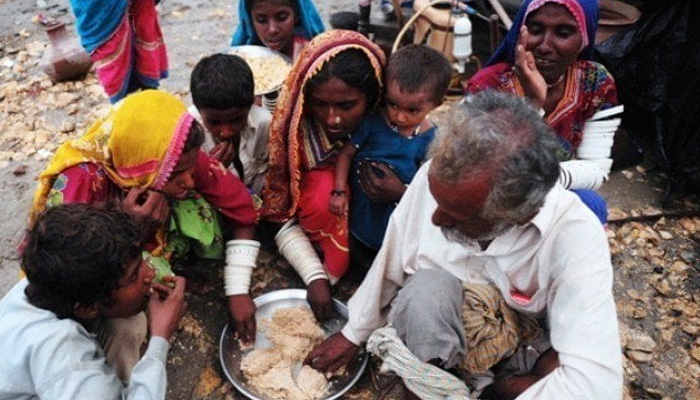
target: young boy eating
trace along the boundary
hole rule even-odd
[[[4,357],[0,367],[0,398],[24,399],[34,398],[57,399],[124,399],[137,398],[164,399],[166,392],[166,360],[170,338],[185,310],[184,294],[185,280],[180,277],[166,277],[164,282],[174,284],[174,288],[153,282],[154,273],[141,258],[142,229],[124,212],[97,208],[87,204],[65,204],[50,208],[40,214],[28,233],[21,266],[26,276],[0,302],[0,353]],[[94,336],[104,319],[129,317],[137,314],[148,308],[148,326],[151,336],[147,350],[131,372],[129,381],[124,383],[119,379],[114,368],[105,360],[104,351]]]
[[[201,59],[195,67],[191,76],[190,88],[195,110],[188,110],[195,116],[199,115],[203,124],[209,133],[203,147],[211,156],[220,160],[223,165],[232,169],[254,194],[260,194],[267,169],[269,128],[271,114],[263,108],[254,104],[254,84],[252,72],[246,62],[238,56],[226,54],[215,54]]]

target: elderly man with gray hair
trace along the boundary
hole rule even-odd
[[[603,227],[577,196],[556,184],[559,173],[556,138],[535,110],[519,99],[503,94],[484,92],[452,108],[449,130],[437,138],[432,149],[432,159],[421,168],[392,215],[383,245],[365,280],[349,302],[349,320],[345,327],[315,348],[306,359],[314,368],[331,372],[353,359],[360,345],[370,339],[369,347],[384,358],[385,366],[398,372],[410,390],[424,398],[557,399],[620,399],[622,395],[622,368],[616,311],[612,291],[613,276],[609,250]],[[462,371],[469,388],[451,389],[449,378],[430,372],[433,364],[445,369]],[[417,398],[410,391],[405,398]]]

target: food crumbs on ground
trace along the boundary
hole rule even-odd
[[[299,367],[304,359],[314,346],[324,338],[324,332],[318,325],[310,309],[303,307],[278,309],[269,320],[264,320],[260,324],[268,340],[272,343],[272,347],[264,349],[256,349],[245,356],[241,362],[241,370],[247,378],[250,385],[261,393],[273,399],[285,399],[292,398],[302,400],[311,400],[319,398],[327,393],[328,383],[324,375],[308,366],[301,367],[295,379],[294,370]]]

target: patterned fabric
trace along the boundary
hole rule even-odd
[[[522,4],[518,12],[513,21],[513,23],[504,40],[496,51],[487,63],[487,67],[503,62],[513,63],[515,58],[515,49],[519,36],[520,29],[526,20],[527,15],[549,2],[554,2],[564,5],[574,16],[582,32],[586,32],[583,36],[584,40],[583,48],[578,58],[586,60],[590,59],[592,55],[596,32],[598,24],[598,17],[599,13],[598,0],[525,0]]]
[[[90,55],[95,65],[97,77],[112,103],[119,101],[131,91],[138,87],[157,88],[160,79],[168,77],[168,67],[167,52],[159,22],[154,0],[126,1],[122,0],[100,1],[84,1],[72,0],[71,3],[76,17],[78,29],[83,46]]]
[[[335,30],[318,36],[309,42],[295,62],[282,90],[271,122],[269,145],[269,169],[262,194],[263,204],[263,217],[274,222],[283,223],[295,216],[312,241],[321,248],[325,269],[332,279],[340,278],[349,266],[348,239],[348,217],[332,215],[328,206],[333,182],[333,167],[337,150],[342,146],[342,142],[331,142],[327,136],[305,111],[305,85],[327,62],[340,52],[350,49],[360,49],[365,53],[373,66],[376,79],[380,82],[385,58],[381,49],[359,33],[351,31]]]
[[[350,141],[356,146],[358,150],[353,160],[350,182],[352,196],[350,211],[350,231],[362,243],[376,250],[380,248],[388,222],[389,218],[395,207],[395,203],[385,202],[372,202],[361,188],[358,172],[361,164],[365,162],[377,162],[385,164],[390,167],[404,184],[409,184],[425,158],[430,144],[435,136],[437,129],[435,125],[423,132],[413,137],[406,137],[392,130],[386,119],[381,111],[376,111],[364,120],[356,132],[352,134]]]
[[[214,208],[200,195],[196,194],[190,198],[180,201],[176,201],[171,204],[171,218],[167,241],[166,251],[176,258],[184,257],[191,249],[199,258],[214,259],[222,259],[224,246],[222,231]]]
[[[46,168],[39,176],[39,184],[35,193],[32,211],[32,217],[44,208],[50,191],[57,176],[67,169],[83,163],[97,164],[105,175],[120,188],[125,189],[132,187],[146,187],[158,190],[162,188],[169,178],[180,157],[194,117],[187,113],[184,104],[173,95],[158,90],[147,90],[129,96],[112,107],[107,115],[93,124],[82,137],[63,143],[59,148]],[[95,174],[94,167],[86,167]]]
[[[500,292],[496,287],[488,285],[465,285],[462,315],[467,347],[467,355],[462,361],[461,365],[464,370],[472,374],[487,372],[491,367],[514,353],[521,339],[518,324],[518,316],[506,303]]]
[[[561,161],[573,158],[583,136],[584,123],[596,112],[618,104],[616,87],[613,78],[604,66],[594,62],[582,60],[578,60],[567,69],[564,94],[552,112],[545,116],[545,122],[556,131],[562,147]],[[466,92],[471,94],[490,89],[513,94],[521,97],[525,96],[524,91],[512,68],[512,63],[502,62],[481,70],[470,79],[467,85]]]
[[[297,37],[309,40],[324,32],[325,30],[322,20],[312,0],[297,0],[297,5],[298,15],[296,15],[298,21],[295,31],[295,58],[296,58],[298,44],[300,41]],[[263,45],[255,31],[250,12],[246,4],[246,0],[239,0],[238,14],[239,24],[233,36],[231,44],[232,46],[248,44],[257,45]]]
[[[462,400],[469,399],[470,393],[464,382],[453,375],[435,366],[421,361],[415,356],[410,351],[400,340],[395,330],[390,325],[374,331],[367,342],[367,349],[373,354],[381,358],[383,362],[380,369],[381,373],[395,372],[403,381],[409,390],[424,400]]]
[[[150,90],[133,94],[112,107],[107,116],[93,124],[82,137],[62,144],[47,167],[39,176],[39,184],[35,194],[31,219],[45,207],[63,203],[105,203],[121,200],[130,187],[143,187],[159,190],[168,180],[180,157],[194,117],[185,112],[184,104],[172,95],[160,91]],[[194,168],[195,191],[200,195],[229,222],[238,226],[250,226],[257,222],[258,214],[243,183],[217,161],[200,151]],[[153,241],[145,247],[155,255],[164,254],[167,232],[163,229],[157,233]]]
[[[385,62],[385,56],[379,47],[357,32],[340,30],[333,30],[318,36],[308,43],[294,64],[282,89],[272,121],[270,135],[270,155],[269,169],[263,194],[263,217],[275,222],[285,222],[295,215],[299,206],[300,184],[303,172],[316,164],[308,155],[314,153],[308,148],[309,124],[305,109],[304,89],[306,82],[318,72],[325,63],[344,50],[355,48],[365,52],[374,68],[376,78],[381,81],[382,69]],[[340,147],[334,144],[333,149]],[[325,133],[318,133],[325,137]]]

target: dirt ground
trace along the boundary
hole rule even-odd
[[[616,171],[601,192],[608,199],[611,216],[609,235],[615,272],[614,292],[618,306],[625,371],[625,399],[669,399],[700,400],[700,271],[699,250],[700,213],[697,198],[682,199],[664,209],[659,204],[666,180],[664,174],[638,166]],[[47,39],[32,19],[37,12],[71,21],[67,0],[0,0],[0,213],[4,216],[0,234],[0,296],[4,295],[18,278],[17,246],[23,233],[37,175],[59,143],[80,133],[108,104],[92,73],[81,81],[53,84],[37,69]],[[168,363],[169,399],[244,399],[225,379],[218,361],[218,339],[226,321],[224,297],[220,288],[207,295],[188,296],[189,310],[174,340]],[[162,83],[164,88],[180,95],[189,103],[188,90],[189,73],[199,57],[227,47],[236,22],[234,1],[184,0],[164,0],[159,9],[171,61],[170,77]],[[295,273],[271,246],[270,236],[263,235],[263,251],[253,279],[253,294],[257,295],[281,288],[303,286]],[[376,361],[372,361],[362,380],[343,398],[372,400],[401,398],[403,388],[393,377],[380,375]],[[323,18],[327,21],[331,12],[355,8],[355,0],[318,1]],[[337,298],[346,301],[357,283],[344,282],[333,292]],[[221,266],[201,264],[214,283],[220,281]],[[447,108],[441,108],[434,116],[439,122],[444,116]]]

